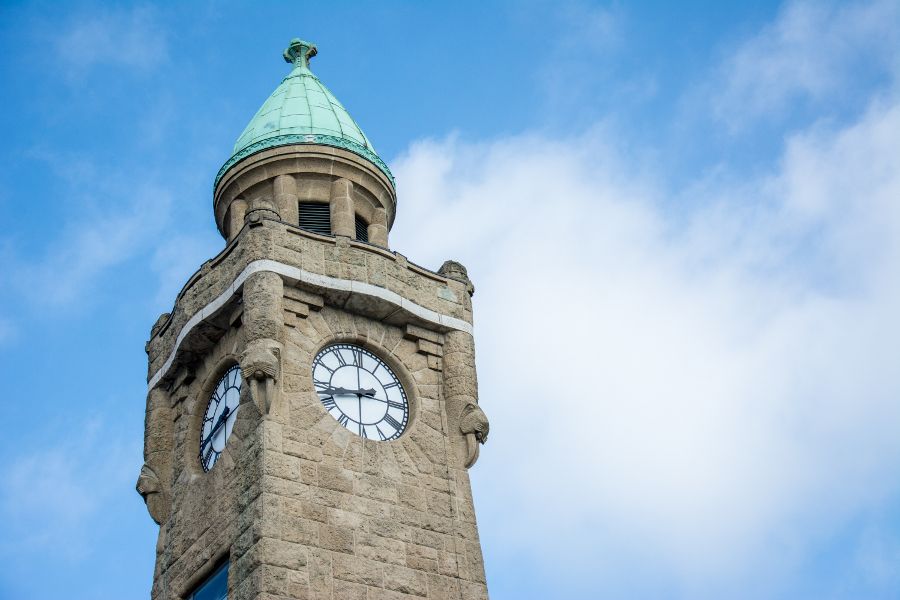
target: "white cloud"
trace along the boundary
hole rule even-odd
[[[555,36],[545,40],[536,40],[539,45],[537,49],[538,53],[547,52],[557,55],[559,58],[581,56],[593,53],[600,54],[619,47],[623,41],[623,32],[621,26],[621,15],[614,9],[581,2],[569,2],[560,4],[548,4],[547,10],[535,11],[533,6],[528,10],[537,12],[541,19],[551,19],[557,23],[556,29],[563,34],[559,37]]]
[[[159,279],[159,284],[156,295],[156,304],[159,310],[170,311],[175,298],[191,275],[201,268],[203,263],[221,251],[222,240],[217,233],[205,235],[196,232],[190,235],[182,234],[167,237],[164,243],[158,245],[153,255],[152,266]]]
[[[0,317],[0,346],[5,344],[14,339],[17,333],[17,329],[13,323],[8,319]]]
[[[129,198],[122,206],[113,208],[106,203],[99,205],[84,193],[83,214],[70,220],[54,242],[46,247],[42,256],[36,259],[9,259],[8,274],[15,286],[31,301],[54,306],[72,305],[76,301],[84,300],[91,290],[110,269],[127,261],[144,247],[156,241],[170,215],[171,197],[169,191],[149,185],[119,188],[119,197]]]
[[[0,554],[7,562],[38,554],[45,560],[81,560],[94,550],[93,544],[101,528],[107,527],[104,511],[108,517],[110,500],[129,488],[129,481],[136,477],[134,464],[135,458],[140,456],[139,444],[125,444],[98,419],[91,419],[66,425],[65,431],[77,430],[79,435],[67,440],[56,436],[55,441],[38,448],[25,448],[17,455],[7,456],[0,474],[0,515],[6,525],[4,533],[0,538]]]
[[[900,104],[876,104],[851,127],[813,130],[790,138],[778,171],[754,180],[696,187],[687,218],[672,219],[672,203],[681,195],[641,184],[643,168],[618,158],[603,128],[576,139],[558,140],[524,136],[478,146],[451,139],[418,143],[392,167],[403,187],[392,246],[433,268],[452,256],[467,265],[476,285],[476,326],[482,402],[493,424],[491,440],[474,472],[482,535],[515,552],[527,554],[557,577],[594,575],[596,593],[639,582],[644,564],[675,580],[688,595],[742,596],[765,585],[776,591],[842,528],[900,498],[900,375],[896,365],[900,296]],[[884,547],[867,542],[867,557]]]
[[[586,112],[596,114],[606,106],[615,106],[622,103],[641,103],[655,95],[659,89],[656,76],[647,72],[637,72],[623,67],[622,57],[628,48],[630,24],[625,10],[620,7],[601,5],[580,1],[541,1],[516,4],[516,17],[532,30],[545,32],[543,37],[537,36],[532,50],[534,88],[542,97],[544,107],[539,118],[543,127],[573,129],[573,123],[581,123]],[[528,103],[530,95],[524,94],[522,100]]]
[[[156,12],[151,7],[133,7],[129,9],[94,10],[89,13],[80,13],[60,31],[53,34],[55,48],[54,55],[66,68],[64,72],[70,78],[80,76],[94,66],[119,66],[142,71],[152,69],[166,60],[168,55],[168,42],[165,30],[159,22]]]
[[[755,35],[741,42],[720,65],[718,76],[709,86],[715,115],[735,129],[744,128],[755,118],[778,116],[798,101],[812,101],[828,105],[856,91],[854,87],[845,85],[849,78],[869,72],[890,75],[898,70],[900,15],[897,3],[890,0],[878,0],[873,2],[839,4],[804,2],[791,2],[786,4],[776,20]]]

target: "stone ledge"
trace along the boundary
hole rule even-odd
[[[190,321],[191,329],[199,324],[191,320],[199,313],[203,322],[217,330],[224,330],[240,325],[226,313],[240,310],[240,281],[235,281],[240,272],[256,259],[275,258],[278,263],[298,268],[310,274],[310,281],[299,283],[298,289],[321,296],[325,303],[401,327],[410,322],[436,331],[447,331],[458,328],[459,322],[471,323],[471,304],[464,292],[463,284],[410,263],[403,255],[381,248],[348,240],[341,244],[333,237],[314,234],[277,220],[263,219],[264,227],[246,228],[216,256],[203,264],[179,293],[172,312],[162,314],[152,329],[150,339],[145,348],[149,358],[148,379],[161,369],[173,346],[184,346],[181,334]],[[301,310],[286,318],[293,324],[303,318]]]
[[[417,304],[390,290],[370,284],[357,281],[335,278],[307,271],[275,261],[264,259],[251,262],[220,295],[192,316],[182,328],[178,335],[166,361],[149,379],[148,385],[150,389],[156,386],[172,366],[179,348],[190,332],[203,323],[205,319],[212,317],[238,293],[247,279],[253,274],[259,272],[271,272],[276,273],[289,280],[293,285],[304,284],[321,291],[347,292],[372,299],[375,304],[385,303],[397,309],[389,314],[395,319],[402,315],[406,319],[424,321],[445,330],[458,330],[472,334],[472,325],[464,320],[442,314]]]

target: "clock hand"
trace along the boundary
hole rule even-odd
[[[226,405],[216,424],[214,426],[207,437],[202,444],[201,449],[207,445],[212,439],[212,438],[225,422],[227,419],[230,413],[229,407]]]
[[[341,387],[328,387],[317,391],[319,394],[332,395],[353,395],[374,396],[376,392],[374,389],[361,389],[353,390]]]
[[[316,391],[320,394],[324,394],[328,396],[339,394],[349,394],[354,393],[350,390],[346,389],[342,387],[332,387],[330,386]]]

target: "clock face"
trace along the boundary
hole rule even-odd
[[[210,396],[201,426],[199,456],[204,471],[208,472],[219,458],[232,431],[239,406],[241,381],[241,373],[238,365],[234,365],[225,372]]]
[[[407,396],[399,380],[391,369],[378,357],[364,348],[350,344],[336,344],[323,349],[314,359],[312,370],[314,384],[319,398],[326,409],[340,424],[352,432],[364,438],[383,441],[397,439],[406,428],[409,418],[409,408]]]

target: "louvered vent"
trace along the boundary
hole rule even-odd
[[[306,230],[325,235],[331,235],[330,210],[330,205],[326,203],[313,203],[301,202],[299,205],[299,227]]]
[[[356,238],[358,241],[367,242],[369,241],[368,236],[368,225],[359,215],[355,215],[355,222]]]

